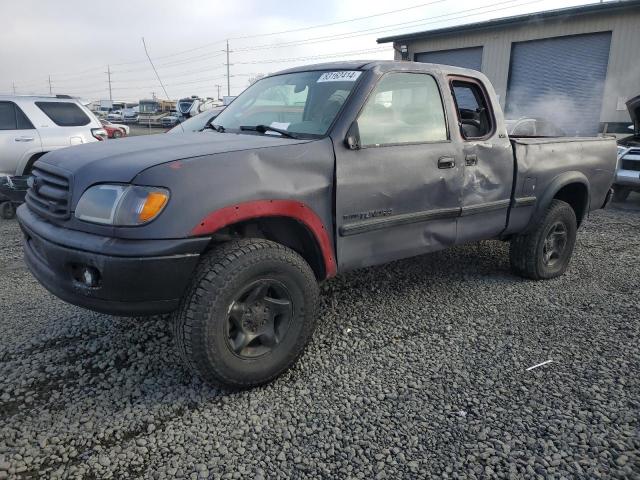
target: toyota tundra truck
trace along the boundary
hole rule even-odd
[[[477,71],[432,64],[385,61],[354,61],[299,67],[267,76],[250,86],[201,132],[128,138],[115,142],[84,145],[46,154],[35,164],[25,204],[18,210],[26,262],[33,275],[53,294],[70,303],[108,314],[133,316],[172,313],[177,349],[188,368],[207,382],[237,388],[268,383],[294,363],[310,340],[318,315],[319,283],[340,273],[486,239],[508,240],[510,263],[515,274],[534,280],[555,278],[567,270],[576,240],[576,232],[592,210],[603,208],[610,200],[616,164],[616,143],[614,138],[509,138],[498,99],[488,79]]]

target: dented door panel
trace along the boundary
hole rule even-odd
[[[461,170],[457,164],[456,146],[449,142],[444,143],[379,147],[351,150],[338,146],[337,169],[336,223],[338,228],[337,253],[340,270],[362,267],[442,249],[454,244],[456,236],[456,220],[459,213],[459,194],[461,187]],[[452,168],[438,168],[438,160],[444,157],[453,158],[456,165]]]
[[[465,161],[461,197],[461,216],[458,223],[458,236],[457,243],[465,243],[498,236],[505,228],[510,204],[514,166],[513,154],[509,140],[495,136],[485,141],[467,142],[463,147],[465,159],[473,158],[473,162]]]

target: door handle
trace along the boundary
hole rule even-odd
[[[34,140],[34,138],[32,137],[16,137],[14,138],[15,142],[30,142]]]
[[[439,158],[438,163],[438,168],[441,169],[447,169],[454,168],[455,166],[455,158],[453,157],[444,156]]]
[[[466,166],[473,166],[477,165],[478,161],[477,155],[475,154],[470,154],[465,157],[465,162]]]

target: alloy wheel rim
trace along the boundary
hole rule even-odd
[[[261,279],[253,282],[243,289],[229,305],[225,327],[225,335],[228,347],[235,355],[245,359],[253,359],[270,353],[282,343],[288,332],[294,312],[294,303],[288,290],[282,282],[274,279]]]
[[[551,267],[556,265],[562,258],[568,242],[568,232],[566,226],[563,222],[558,221],[551,226],[544,241],[543,248],[543,261],[546,266]]]

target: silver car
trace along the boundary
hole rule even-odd
[[[615,191],[614,200],[620,202],[624,202],[632,191],[640,191],[640,95],[633,98],[626,103],[633,123],[632,127],[634,134],[618,141],[618,161],[614,186]]]
[[[0,175],[19,176],[30,173],[33,163],[47,152],[69,146],[105,140],[108,135],[93,113],[77,100],[67,96],[38,96],[0,95]]]

